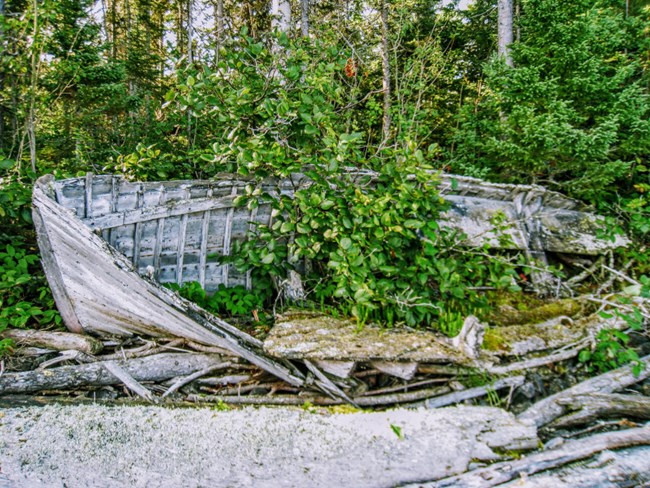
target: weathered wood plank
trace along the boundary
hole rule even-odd
[[[163,205],[155,207],[144,207],[140,209],[136,209],[126,210],[109,215],[95,217],[83,220],[84,224],[93,229],[101,229],[112,228],[152,220],[170,217],[177,217],[193,213],[200,213],[209,210],[213,210],[232,207],[234,198],[230,196],[217,198],[206,198],[190,200],[171,201]]]
[[[199,272],[199,282],[201,287],[205,288],[205,280],[206,266],[208,247],[208,234],[211,211],[207,210],[203,213],[201,229],[200,255]],[[211,198],[213,193],[212,187],[207,192],[207,198]]]
[[[87,173],[85,178],[84,209],[84,217],[88,218],[93,215],[93,173]]]

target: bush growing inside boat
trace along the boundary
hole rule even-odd
[[[244,318],[248,318],[259,317],[263,308],[270,297],[269,287],[264,287],[258,286],[251,290],[246,289],[245,287],[240,285],[228,288],[221,284],[213,294],[208,295],[198,282],[188,282],[181,285],[174,283],[167,283],[166,286],[171,289],[178,292],[181,296],[195,303],[206,310],[217,315]]]
[[[484,286],[515,289],[515,262],[492,258],[485,249],[468,249],[460,246],[463,236],[439,227],[437,218],[447,205],[437,192],[437,178],[430,173],[419,150],[384,151],[371,163],[378,175],[373,179],[323,167],[312,167],[306,173],[314,182],[310,187],[297,190],[292,198],[287,196],[273,197],[251,186],[236,203],[254,208],[263,199],[271,204],[275,216],[271,226],[259,225],[252,233],[249,240],[236,246],[234,264],[241,270],[255,270],[282,280],[288,270],[304,260],[308,260],[310,270],[303,274],[309,300],[335,308],[356,318],[360,325],[372,320],[389,326],[434,327],[453,337],[463,324],[459,318],[487,305],[486,298],[476,290]],[[345,141],[349,154],[357,151],[353,144],[361,137],[347,134],[340,137],[336,144]]]

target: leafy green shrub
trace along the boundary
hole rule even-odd
[[[173,290],[177,291],[181,296],[195,303],[205,309],[217,315],[250,318],[264,307],[265,302],[269,297],[268,287],[257,286],[254,290],[249,290],[240,285],[228,288],[221,284],[213,294],[208,295],[198,282],[188,282],[180,286],[174,283],[167,284],[166,286]]]
[[[627,331],[606,328],[601,330],[596,337],[596,343],[593,350],[584,350],[580,352],[579,357],[580,362],[585,363],[588,370],[593,371],[605,372],[627,364],[631,364],[634,374],[638,375],[643,366],[636,351],[628,346],[631,337]],[[616,309],[611,313],[607,312],[600,312],[603,318],[608,319],[615,316],[624,320],[631,331],[639,331],[643,329],[645,319],[639,308],[631,304],[630,300],[624,297],[619,297],[619,301],[624,308]],[[638,293],[644,298],[650,298],[650,278],[642,276]]]
[[[25,249],[15,248],[11,245],[6,245],[4,251],[0,253],[0,331],[8,327],[22,328],[28,325],[32,326],[57,325],[61,324],[61,318],[56,310],[48,288],[41,274],[35,271],[35,266],[39,261],[39,256],[35,254],[28,254]]]
[[[0,214],[2,218],[0,226],[0,331],[10,327],[22,328],[27,327],[43,328],[61,325],[62,320],[55,306],[53,298],[39,263],[31,216],[31,201],[32,175],[20,178],[14,162],[9,160],[0,160]],[[10,341],[4,339],[0,344],[0,355],[7,352],[10,347]]]
[[[377,173],[373,178],[332,168],[315,166],[305,173],[314,181],[309,187],[298,189],[292,197],[266,195],[251,186],[237,203],[258,206],[260,198],[271,203],[275,217],[272,227],[258,226],[251,238],[236,249],[234,263],[241,269],[254,269],[281,278],[289,268],[306,259],[311,263],[312,272],[306,276],[306,284],[312,299],[324,305],[332,305],[356,318],[361,325],[370,320],[390,326],[399,324],[436,327],[454,336],[462,324],[461,315],[472,313],[487,303],[474,287],[488,286],[511,287],[515,271],[507,262],[491,259],[484,249],[472,250],[460,247],[462,236],[440,227],[436,220],[448,204],[438,194],[436,177],[426,166],[422,152],[417,150],[383,151],[381,159],[364,161],[355,145],[361,134],[342,134],[338,142],[342,143],[347,159],[372,165]],[[326,140],[325,146],[341,147]]]

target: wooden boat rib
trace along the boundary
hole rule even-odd
[[[269,224],[272,219],[270,205],[261,205],[253,211],[233,205],[235,199],[251,181],[227,175],[208,181],[133,182],[114,175],[88,176],[57,181],[50,174],[36,181],[33,193],[33,214],[45,271],[64,322],[71,331],[121,335],[178,336],[202,343],[226,348],[293,385],[304,385],[307,378],[300,368],[287,360],[272,358],[263,352],[261,342],[165,288],[162,283],[183,283],[197,281],[209,292],[220,286],[250,285],[250,276],[220,261],[220,256],[229,255],[233,243],[244,239],[253,223]],[[627,243],[620,235],[615,241],[598,239],[595,232],[602,224],[601,218],[585,212],[578,202],[536,186],[490,184],[471,178],[444,176],[439,187],[452,206],[443,216],[442,224],[466,232],[469,244],[503,246],[504,241],[491,218],[499,212],[513,224],[506,231],[512,248],[583,254],[596,254]],[[265,192],[292,194],[296,189],[311,184],[302,174],[284,180],[261,183]],[[305,361],[305,365],[316,377],[316,384],[329,393],[344,396],[312,363]],[[373,173],[357,173],[359,178],[373,178]]]

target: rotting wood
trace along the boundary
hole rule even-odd
[[[500,356],[512,356],[517,357],[536,352],[557,349],[596,335],[601,328],[621,329],[628,326],[625,320],[616,316],[604,320],[598,313],[592,315],[574,320],[567,316],[558,316],[540,323],[520,325],[513,325],[490,330],[485,333],[488,339],[497,344],[496,351],[491,351]]]
[[[224,284],[250,284],[250,274],[232,273],[232,282],[228,281],[228,267],[207,260],[209,254],[229,254],[231,241],[242,239],[254,220],[264,224],[270,218],[266,204],[248,214],[245,209],[234,209],[233,200],[243,189],[246,182],[225,177],[209,182],[134,183],[112,177],[87,175],[86,179],[55,182],[52,177],[39,179],[34,190],[35,213],[42,218],[53,255],[67,263],[47,277],[61,280],[57,302],[68,300],[73,312],[64,316],[87,330],[102,333],[178,336],[207,346],[224,348],[296,386],[306,387],[304,373],[283,355],[275,360],[260,350],[261,342],[135,273],[139,271],[163,281],[210,281],[213,290],[223,279]],[[618,243],[600,242],[591,230],[600,222],[599,217],[583,213],[579,204],[542,188],[492,184],[466,178],[444,175],[441,187],[453,181],[454,192],[443,191],[452,204],[445,226],[455,226],[458,218],[473,226],[467,244],[476,237],[489,242],[491,229],[481,228],[491,211],[503,212],[513,218],[513,231],[521,233],[522,228],[539,230],[545,226],[553,232],[557,223],[579,220],[586,235],[568,235],[563,228],[559,235],[547,236],[533,247],[539,251],[574,246],[573,251],[591,253],[625,244],[623,237]],[[464,337],[462,333],[455,341],[456,351],[447,343],[440,345],[440,357],[424,356],[423,362],[464,362],[476,352],[476,346],[460,352]],[[286,180],[260,183],[265,192],[291,194],[297,188],[308,187],[312,183],[303,175],[293,175]],[[309,361],[313,359],[329,360],[333,358],[307,357],[297,359],[307,365],[317,379],[314,384],[330,394],[345,398],[345,393],[338,387],[345,382],[331,381]],[[399,371],[398,377],[413,378],[419,361],[403,351],[389,359],[383,354],[366,356],[365,361],[398,361],[408,363],[408,371]],[[360,178],[372,180],[376,175],[371,172],[352,172],[341,179],[347,182]],[[88,227],[114,229],[101,234],[110,239],[118,253]],[[535,210],[522,221],[520,207],[527,202],[534,202]],[[208,235],[214,226],[223,228],[224,219],[226,228],[218,230],[215,239]],[[214,281],[207,280],[206,274],[220,276]],[[482,222],[470,216],[483,216]],[[188,235],[192,233],[200,229],[201,235]],[[133,258],[133,266],[125,257]]]
[[[102,386],[118,384],[119,380],[105,368],[106,361],[94,363],[59,367],[41,371],[41,370],[22,372],[5,372],[0,378],[0,395],[30,393],[43,390],[70,389],[91,385],[96,386]],[[161,381],[175,377],[188,375],[212,365],[222,364],[223,360],[222,356],[214,355],[183,353],[163,353],[158,355],[116,362],[137,381]]]
[[[412,405],[412,407],[418,407],[423,406],[430,409],[443,407],[461,402],[467,400],[480,397],[504,388],[515,388],[522,385],[525,380],[525,376],[515,376],[496,380],[492,384],[479,387],[471,388],[455,392],[429,399],[419,404]]]
[[[435,481],[401,485],[402,488],[484,488],[496,486],[519,478],[529,476],[539,472],[560,467],[572,462],[588,458],[605,450],[650,444],[650,424],[643,427],[615,432],[604,433],[577,440],[569,441],[555,449],[528,455],[522,459],[497,463],[484,468],[480,468],[463,474]]]
[[[7,338],[14,340],[18,346],[31,346],[60,351],[67,350],[77,350],[89,354],[98,354],[104,347],[102,342],[87,335],[78,334],[66,332],[56,332],[32,330],[12,329],[8,329],[0,333],[0,339]]]
[[[142,385],[127,371],[120,365],[113,361],[108,361],[103,363],[102,363],[105,369],[113,375],[129,389],[144,399],[153,403],[156,403],[156,399],[152,393],[152,392]]]
[[[557,419],[549,424],[548,428],[565,428],[570,426],[581,425],[604,418],[621,417],[650,420],[650,398],[641,395],[619,394],[606,394],[595,392],[558,400],[559,404],[564,406],[572,412]]]
[[[644,380],[650,376],[650,354],[640,359],[642,369],[637,376],[633,372],[631,366],[627,365],[582,382],[568,389],[548,397],[536,403],[518,415],[518,419],[532,423],[539,428],[547,424],[566,413],[567,407],[561,404],[559,400],[594,392],[605,393],[612,393]]]

